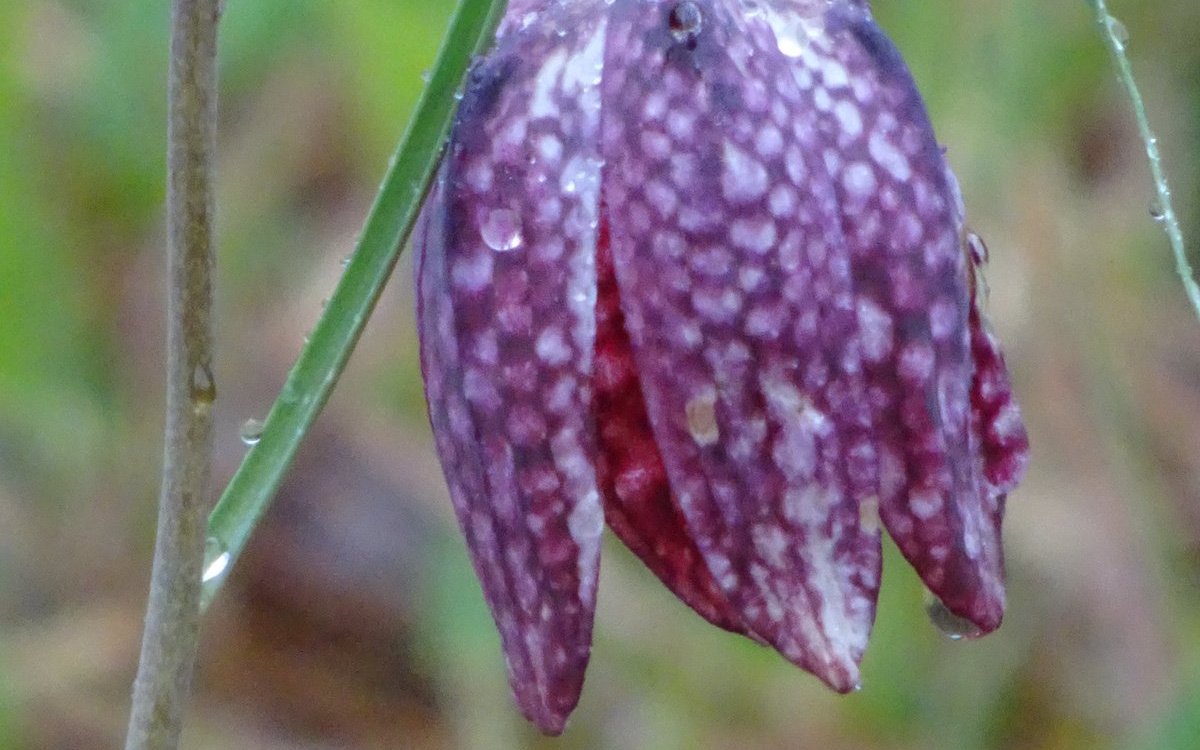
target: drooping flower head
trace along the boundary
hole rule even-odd
[[[946,609],[986,633],[999,625],[1005,604],[1000,529],[1004,500],[1024,471],[1028,445],[998,344],[983,321],[975,283],[977,239],[966,231],[960,195],[904,62],[859,0],[513,0],[492,52],[474,66],[443,165],[417,231],[421,355],[432,426],[457,514],[502,641],[516,702],[544,732],[558,733],[578,700],[590,647],[601,533],[604,522],[686,603],[714,624],[760,641],[840,691],[854,689],[873,620],[880,577],[880,521]]]

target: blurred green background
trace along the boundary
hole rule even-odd
[[[1152,187],[1126,104],[1083,0],[875,0],[876,15],[909,59],[963,186],[973,227],[990,242],[991,318],[1004,340],[1035,450],[1030,476],[1010,499],[1006,535],[1011,584],[1006,625],[986,640],[951,644],[927,624],[917,579],[890,548],[876,629],[859,694],[837,697],[772,653],[704,625],[616,544],[606,546],[593,658],[581,705],[563,739],[541,740],[520,720],[507,695],[499,646],[453,521],[426,425],[415,353],[410,260],[404,258],[343,382],[307,443],[278,502],[208,618],[184,745],[189,748],[1189,748],[1200,746],[1200,328],[1188,310],[1162,235],[1148,215]],[[109,748],[122,738],[149,574],[162,416],[165,0],[9,0],[0,4],[0,748]],[[450,0],[229,0],[221,44],[218,337],[218,482],[223,485],[245,449],[237,435],[244,419],[263,416],[338,275],[428,68],[450,9]],[[1167,159],[1185,228],[1200,247],[1200,3],[1190,0],[1115,0]]]

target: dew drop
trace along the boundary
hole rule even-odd
[[[975,638],[982,634],[979,628],[972,622],[951,612],[942,601],[935,596],[927,592],[926,597],[925,609],[930,621],[938,631],[951,640],[960,640],[966,638]]]
[[[426,69],[422,71],[421,76],[422,81],[427,84],[431,81],[432,75],[430,69]]]
[[[201,581],[206,584],[218,581],[224,576],[228,569],[231,561],[231,555],[222,543],[214,537],[209,537],[206,541]]]
[[[259,443],[262,437],[264,426],[264,421],[252,418],[246,420],[242,425],[239,432],[239,436],[242,442],[248,446],[253,446]]]
[[[1166,216],[1166,212],[1161,203],[1156,200],[1150,205],[1149,212],[1152,219],[1159,222],[1165,221]]]
[[[1127,28],[1120,20],[1110,14],[1106,20],[1107,27],[1109,32],[1112,37],[1123,50],[1128,43],[1129,39],[1129,33]]]
[[[189,388],[194,407],[197,409],[210,407],[216,396],[216,388],[210,366],[206,363],[199,363],[193,369],[190,380]]]
[[[671,33],[677,41],[694,41],[699,34],[703,23],[703,17],[699,7],[691,0],[686,0],[675,5],[670,12],[668,22]]]
[[[520,248],[523,243],[520,218],[514,211],[503,209],[496,209],[489,212],[480,230],[483,241],[495,252],[508,252]]]
[[[352,259],[352,255],[345,256],[339,261],[340,265],[343,269],[347,268],[350,264]]]

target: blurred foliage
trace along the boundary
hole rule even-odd
[[[874,0],[875,10],[913,68],[964,188],[972,225],[990,241],[991,318],[1005,341],[1036,451],[1031,476],[1009,504],[1010,610],[1003,629],[980,642],[949,644],[925,622],[920,584],[891,548],[862,693],[836,697],[771,653],[708,627],[674,600],[618,545],[606,545],[593,662],[579,711],[562,740],[540,740],[518,718],[507,696],[498,642],[453,522],[427,434],[417,372],[408,265],[403,266],[277,506],[209,619],[187,743],[190,747],[1023,748],[1192,747],[1200,719],[1200,329],[1190,317],[1163,239],[1148,215],[1151,186],[1129,114],[1084,3],[1031,0]],[[0,4],[0,748],[111,748],[123,731],[149,565],[161,430],[161,281],[166,3],[147,0],[13,0]],[[450,9],[443,0],[230,0],[223,26],[221,103],[218,476],[228,476],[241,455],[237,426],[266,409],[334,282],[422,83]],[[1192,0],[1113,0],[1112,9],[1125,23],[1189,236],[1200,237],[1200,5]]]

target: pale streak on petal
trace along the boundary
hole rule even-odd
[[[765,23],[752,30],[725,3],[696,2],[705,23],[690,46],[671,39],[663,18],[637,4],[614,5],[604,87],[606,186],[624,197],[609,213],[618,285],[651,422],[681,513],[722,591],[752,633],[841,691],[854,688],[872,620],[879,577],[878,525],[863,524],[858,503],[877,494],[873,483],[850,474],[847,450],[869,427],[859,418],[865,398],[853,336],[852,282],[841,243],[833,186],[819,157],[795,142],[795,131],[816,126],[811,100],[790,84],[784,58]],[[637,162],[640,133],[660,127],[635,105],[651,93],[667,98],[666,110],[695,122],[689,140],[668,142],[674,150],[652,165]],[[741,111],[754,107],[760,82],[786,87],[791,131],[780,133],[783,143],[762,145],[760,130],[739,126]],[[793,264],[781,273],[783,239],[790,229],[798,242],[819,238],[831,246],[818,265]],[[671,215],[652,210],[643,186],[656,178],[674,183],[679,207]],[[655,236],[680,235],[693,251],[678,257],[655,252]],[[801,189],[786,195],[792,215],[774,216],[784,202],[770,188],[800,177]],[[711,165],[695,171],[687,181],[671,180],[670,165],[688,162]],[[814,368],[832,373],[823,387],[806,387],[803,375]],[[768,337],[765,307],[750,300],[777,305],[770,319],[790,322]],[[694,342],[674,334],[686,324],[699,329]],[[811,318],[816,337],[802,332],[796,322]],[[652,216],[647,232],[637,227],[637,216]],[[735,259],[731,264],[703,262],[725,254]]]

